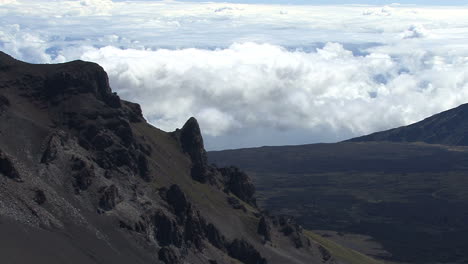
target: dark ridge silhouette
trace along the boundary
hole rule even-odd
[[[440,113],[427,118],[419,122],[410,125],[375,133],[368,135],[347,140],[350,142],[387,141],[392,142],[423,142],[431,144],[440,144],[449,145],[468,146],[468,104],[464,104],[457,107]]]

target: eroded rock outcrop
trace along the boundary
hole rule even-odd
[[[180,220],[180,222],[184,222],[187,216],[187,213],[190,208],[190,205],[185,195],[178,185],[173,184],[165,194],[165,198],[167,201],[172,207],[176,215]]]
[[[59,151],[59,149],[63,147],[65,143],[64,140],[65,142],[64,136],[65,138],[64,132],[56,132],[51,135],[47,143],[46,149],[45,150],[41,158],[41,163],[48,164],[56,159]]]
[[[327,262],[328,261],[332,258],[331,254],[327,249],[320,245],[319,244],[318,248],[322,258],[323,262]]]
[[[253,246],[247,242],[243,240],[242,240],[237,239],[228,245],[228,254],[232,257],[246,264],[266,264],[267,262]]]
[[[289,237],[294,244],[296,248],[300,248],[304,246],[310,244],[304,242],[308,242],[308,239],[304,237],[302,227],[296,223],[294,217],[285,215],[274,216],[273,221],[274,225],[278,227],[279,229],[284,235]]]
[[[262,236],[263,236],[265,241],[271,241],[271,224],[269,219],[268,219],[264,216],[263,215],[260,219],[257,229],[257,233]]]
[[[34,198],[33,198],[36,203],[40,205],[44,204],[47,200],[47,198],[45,192],[42,190],[38,189],[34,191]]]
[[[254,197],[255,191],[255,187],[247,174],[236,167],[231,166],[231,167],[222,168],[218,169],[221,173],[225,180],[226,184],[225,188],[228,192],[232,192],[234,194],[242,200],[249,204],[256,206],[256,200]]]
[[[87,190],[92,183],[94,177],[95,179],[95,175],[94,166],[86,161],[77,157],[72,158],[72,163],[71,168],[73,172],[75,190],[78,194],[80,191],[84,191]]]
[[[184,235],[185,241],[189,247],[193,245],[196,249],[201,250],[203,249],[203,241],[205,238],[205,231],[204,227],[206,224],[205,220],[201,217],[199,211],[189,210],[186,219],[184,227]]]
[[[162,212],[158,212],[153,218],[155,238],[161,246],[166,246],[173,245],[179,248],[182,247],[183,239],[183,235],[176,221],[172,219],[167,215]]]
[[[107,211],[114,209],[119,199],[119,193],[118,189],[115,185],[111,185],[106,187],[101,188],[100,193],[101,193],[101,197],[99,201],[99,207],[104,210]]]
[[[210,224],[207,225],[205,229],[205,233],[208,240],[211,244],[217,248],[223,250],[221,251],[225,251],[226,243],[226,239],[220,232],[217,228],[217,227],[210,223]]]
[[[45,89],[41,90],[43,97],[55,104],[59,103],[58,101],[69,95],[84,93],[90,93],[97,97],[96,98],[105,102],[108,106],[116,108],[122,106],[119,97],[111,91],[107,75],[99,65],[92,63],[81,61],[76,61],[66,64],[62,64],[60,70],[50,72],[44,82]],[[75,71],[78,67],[81,71]]]
[[[181,145],[183,151],[187,153],[190,157],[192,162],[191,174],[192,178],[200,182],[204,183],[208,181],[210,176],[209,172],[209,168],[206,151],[205,152],[203,140],[198,122],[194,117],[191,117],[184,125],[181,130],[177,130],[173,133],[179,141]]]
[[[166,264],[176,264],[181,263],[177,254],[172,248],[168,247],[164,247],[159,250],[158,255],[159,260]]]
[[[12,160],[10,157],[0,150],[0,174],[2,174],[8,178],[11,179],[18,181],[21,181],[21,177]]]
[[[245,212],[247,211],[246,207],[240,202],[240,200],[234,197],[229,196],[228,198],[227,196],[227,201],[229,205],[231,205],[233,209],[239,210],[243,210]]]

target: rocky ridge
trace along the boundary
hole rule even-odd
[[[151,126],[144,119],[139,105],[122,100],[110,88],[107,75],[99,65],[81,61],[52,65],[32,65],[15,60],[4,53],[0,53],[0,231],[5,231],[0,243],[0,251],[6,260],[14,258],[16,263],[64,263],[132,263],[239,263],[252,264],[275,263],[331,263],[336,261],[331,257],[324,261],[323,248],[308,239],[291,219],[283,217],[270,217],[260,211],[255,202],[255,189],[249,177],[236,167],[218,168],[208,164],[199,126],[195,118],[190,118],[182,128],[168,134]],[[8,230],[17,230],[9,235]],[[1,247],[2,242],[10,247]],[[26,250],[30,254],[20,254]]]
[[[423,142],[431,144],[437,144],[463,146],[468,146],[468,138],[467,134],[468,130],[468,104],[463,104],[455,108],[447,110],[410,125],[404,126],[359,137],[353,138],[346,141],[351,142],[367,142],[378,141],[401,142]]]

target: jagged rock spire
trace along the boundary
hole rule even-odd
[[[179,138],[183,151],[187,153],[191,158],[192,162],[192,166],[191,173],[192,178],[203,183],[207,181],[208,173],[208,164],[207,155],[205,150],[200,128],[197,120],[193,116],[187,121],[179,132],[180,132]]]

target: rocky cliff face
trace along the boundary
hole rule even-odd
[[[247,175],[235,168],[216,168],[208,164],[198,123],[193,117],[180,129],[171,133],[163,132],[145,122],[139,105],[122,100],[111,91],[106,73],[96,64],[79,61],[55,65],[32,65],[17,61],[0,52],[0,234],[0,254],[6,263],[241,263],[250,264],[273,263],[323,263],[320,246],[310,242],[298,227],[285,220],[276,220],[261,213],[255,204],[253,185]],[[324,261],[328,263],[335,261],[331,258]]]

